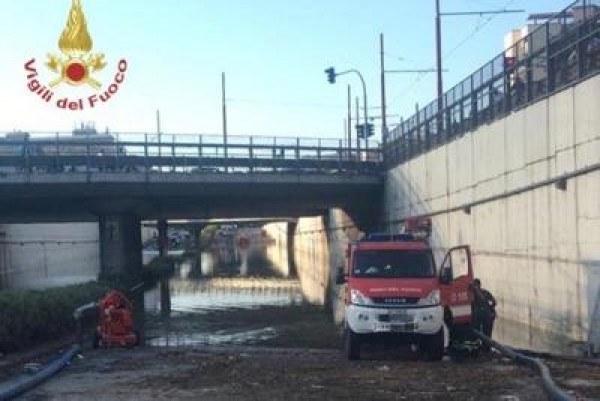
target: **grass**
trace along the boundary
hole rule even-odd
[[[79,306],[99,299],[106,292],[107,287],[96,282],[89,283],[74,285],[43,290],[8,290],[0,292],[0,352],[5,353],[14,352],[33,345],[57,339],[63,336],[75,333],[75,322],[72,316],[73,311]]]

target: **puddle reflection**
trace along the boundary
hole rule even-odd
[[[284,307],[304,304],[299,281],[285,278],[268,277],[264,278],[244,277],[191,278],[195,267],[192,261],[186,260],[178,265],[175,276],[169,281],[169,291],[171,303],[171,317],[160,317],[161,291],[160,286],[145,292],[146,328],[146,344],[153,346],[184,346],[229,344],[242,345],[252,345],[275,337],[279,334],[275,328],[265,324],[266,327],[259,327],[251,322],[228,321],[225,313],[267,307]],[[210,262],[203,265],[203,274],[214,271]],[[213,313],[224,313],[219,320],[207,318]],[[242,276],[247,272],[242,262]]]
[[[150,339],[146,343],[152,346],[183,346],[206,345],[222,345],[226,344],[239,345],[251,345],[276,337],[277,333],[275,329],[271,327],[255,330],[250,330],[232,333],[171,333],[167,335]]]
[[[202,314],[212,311],[221,310],[247,308],[255,308],[263,306],[289,306],[303,303],[303,298],[299,288],[258,288],[236,289],[196,287],[192,287],[188,293],[185,289],[178,289],[175,284],[171,282],[171,308],[173,312],[178,312]],[[145,293],[145,309],[147,313],[157,313],[160,309],[160,288],[156,288]]]

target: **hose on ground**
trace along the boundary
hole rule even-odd
[[[529,357],[509,347],[500,344],[490,338],[477,330],[472,331],[487,345],[494,348],[502,354],[517,362],[537,371],[541,375],[543,388],[550,399],[554,401],[575,401],[576,397],[568,393],[564,390],[557,386],[553,380],[549,369],[540,359]]]
[[[132,295],[137,292],[144,289],[145,282],[143,281],[142,281],[128,289],[127,292],[128,295]]]
[[[34,388],[54,375],[70,364],[74,357],[82,351],[83,333],[82,320],[86,317],[97,311],[97,302],[91,302],[77,308],[73,313],[73,317],[76,323],[76,343],[59,357],[32,375],[24,377],[20,376],[10,381],[4,383],[0,383],[0,401],[10,400]],[[132,294],[143,289],[144,282],[140,282],[128,290],[128,293]]]
[[[80,352],[81,348],[77,344],[72,346],[69,350],[65,352],[59,357],[45,366],[35,373],[30,376],[22,377],[18,377],[8,382],[0,384],[0,401],[10,400],[32,389],[59,372],[65,367],[69,365],[74,357]]]

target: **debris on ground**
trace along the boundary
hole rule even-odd
[[[26,363],[23,367],[23,371],[24,373],[33,374],[37,373],[41,369],[42,365],[41,363],[37,363],[29,362],[31,363]]]
[[[87,350],[85,359],[76,361],[58,376],[22,397],[20,401],[59,400],[194,400],[200,399],[217,401],[270,399],[291,401],[298,400],[409,400],[413,401],[438,400],[460,401],[467,400],[526,400],[531,401],[546,400],[539,377],[531,371],[493,353],[485,353],[457,362],[448,358],[436,363],[425,361],[418,352],[412,352],[410,347],[366,347],[361,361],[349,362],[344,356],[336,328],[319,309],[279,308],[253,310],[220,311],[199,316],[186,322],[182,320],[168,326],[167,330],[203,330],[216,333],[220,330],[258,330],[265,327],[273,327],[278,336],[248,344],[201,344],[176,347],[149,347],[129,349]],[[586,397],[600,397],[600,387],[595,385],[600,379],[600,368],[552,360],[549,365],[559,385]],[[150,327],[151,335],[161,335],[161,330]]]

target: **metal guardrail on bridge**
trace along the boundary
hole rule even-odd
[[[384,158],[387,166],[392,167],[451,141],[463,134],[507,115],[530,104],[600,72],[600,0],[578,0],[543,24],[534,26],[534,30],[510,48],[506,50],[443,95],[391,130],[384,146]]]
[[[382,165],[381,148],[371,140],[368,148],[360,151],[347,147],[345,141],[329,139],[246,136],[229,136],[225,144],[222,136],[208,135],[134,134],[99,134],[92,130],[83,130],[72,133],[39,134],[19,133],[7,134],[4,138],[0,137],[0,174],[20,173],[24,174],[77,173],[110,172],[139,173],[265,173],[280,172],[303,173],[379,173]]]

